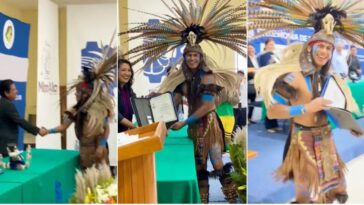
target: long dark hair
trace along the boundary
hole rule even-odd
[[[129,65],[131,72],[131,76],[129,82],[125,85],[128,90],[130,90],[132,86],[134,79],[134,72],[132,67],[132,63],[131,65],[130,61],[123,59],[119,59],[118,62],[118,70],[123,63],[124,65],[124,63]]]

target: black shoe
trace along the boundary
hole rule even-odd
[[[342,204],[346,203],[347,199],[348,199],[348,195],[346,194],[336,194],[335,197],[340,204]]]
[[[249,124],[255,124],[257,123],[251,120],[249,120]]]

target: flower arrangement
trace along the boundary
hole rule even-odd
[[[230,155],[232,163],[234,168],[234,172],[231,173],[232,180],[233,180],[237,187],[237,191],[240,199],[242,203],[246,203],[246,182],[247,178],[246,165],[246,129],[237,128],[237,129],[234,134],[234,140],[233,144],[230,145]]]
[[[98,169],[94,164],[92,167],[88,168],[83,172],[76,170],[75,181],[76,179],[76,190],[71,198],[70,203],[86,203],[88,204],[93,203],[112,204],[116,203],[117,193],[117,185],[113,177],[112,177],[110,169],[108,165],[104,163],[98,166]]]

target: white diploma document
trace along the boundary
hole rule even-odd
[[[345,96],[343,92],[336,81],[333,77],[330,77],[326,82],[321,93],[322,97],[331,101],[332,101],[332,104],[330,104],[327,110],[325,110],[327,114],[332,120],[335,125],[343,129],[352,130],[353,130],[360,133],[364,133],[364,130],[352,116],[352,113],[345,109],[346,107],[346,100]]]
[[[135,142],[139,140],[139,136],[137,135],[129,135],[124,132],[122,132],[117,134],[117,141],[118,147],[121,146],[129,144]]]
[[[346,99],[341,89],[333,77],[330,77],[326,82],[324,86],[322,91],[321,96],[326,99],[332,101],[332,104],[330,104],[330,107],[334,107],[338,108],[345,109]]]
[[[164,122],[171,122],[176,121],[178,120],[173,101],[173,98],[171,93],[165,93],[158,96],[150,98],[150,105],[154,121],[155,122],[163,121]]]

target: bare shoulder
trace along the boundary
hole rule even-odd
[[[283,78],[283,82],[284,81],[288,84],[294,88],[299,88],[302,84],[304,82],[304,78],[301,72],[289,72],[291,73],[287,73]]]

